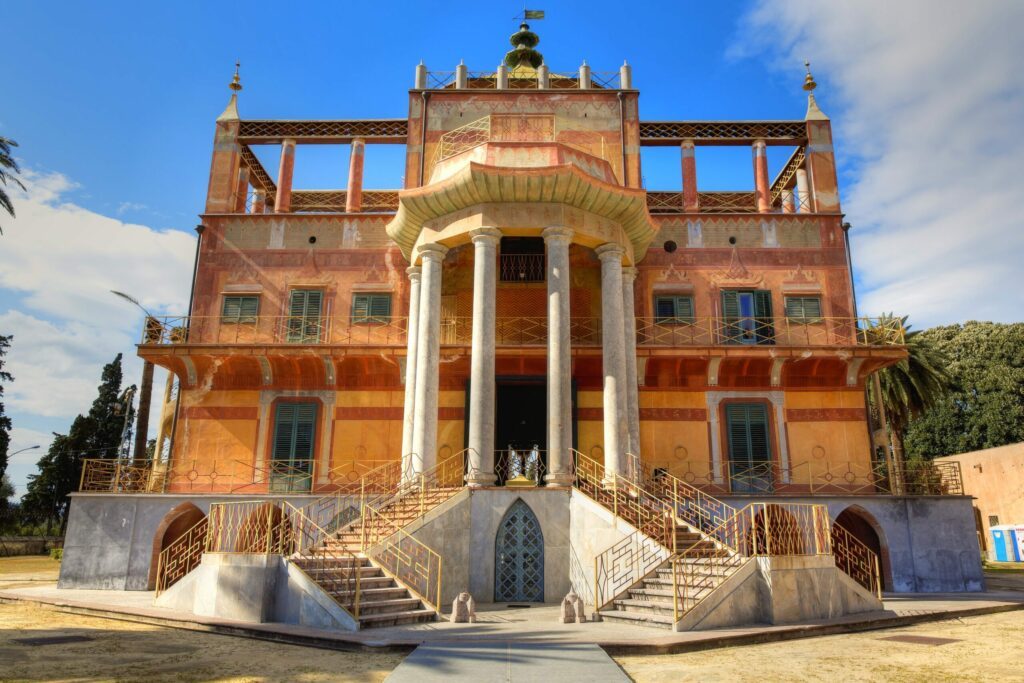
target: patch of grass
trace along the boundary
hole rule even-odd
[[[0,575],[9,574],[26,574],[39,573],[56,576],[61,563],[47,555],[29,555],[29,556],[0,557]]]

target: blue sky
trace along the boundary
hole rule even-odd
[[[242,118],[361,118],[405,116],[414,67],[422,58],[431,70],[450,70],[463,59],[472,71],[494,68],[504,56],[520,6],[513,3],[189,2],[37,2],[5,4],[6,48],[0,134],[17,140],[30,192],[17,198],[19,218],[0,217],[0,333],[15,335],[6,405],[16,424],[13,447],[47,443],[49,431],[65,429],[76,413],[87,410],[103,363],[120,351],[128,355],[127,374],[139,376],[133,348],[140,316],[107,293],[110,288],[131,291],[154,311],[181,312],[187,300],[193,229],[204,200],[215,117],[224,109],[235,59],[242,60]],[[919,326],[969,319],[1021,320],[1024,302],[1004,288],[1024,256],[1018,205],[1024,196],[1018,160],[1024,153],[1024,49],[1013,28],[1024,24],[1024,3],[866,0],[700,3],[598,2],[546,2],[547,19],[532,23],[552,70],[574,71],[585,58],[596,71],[613,71],[627,58],[634,70],[643,119],[794,119],[805,113],[802,60],[812,60],[821,107],[833,118],[844,207],[852,224],[860,310],[908,312]],[[749,189],[752,185],[749,149],[700,150],[697,173],[701,189]],[[310,188],[344,187],[347,149],[300,146],[295,186]],[[395,188],[401,181],[401,147],[371,146],[367,151],[366,187]],[[678,150],[645,150],[643,176],[650,189],[679,188]],[[39,451],[17,457],[10,474],[20,488]],[[789,150],[771,149],[772,174],[784,162]],[[277,169],[272,149],[260,153],[268,169]]]

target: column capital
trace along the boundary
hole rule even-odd
[[[410,266],[405,271],[411,281],[419,280],[422,274],[422,270],[420,266]]]
[[[470,231],[468,234],[474,244],[480,243],[487,244],[494,244],[502,237],[502,233],[500,229],[493,227],[484,226]]]
[[[549,226],[542,231],[542,236],[547,243],[563,240],[566,241],[570,241],[574,233],[574,232],[571,228],[564,226],[557,225],[555,226]]]
[[[442,261],[449,250],[446,246],[436,243],[421,244],[417,249],[418,256],[422,259],[427,260],[435,260],[438,262]]]
[[[282,147],[290,147],[294,148],[297,143],[296,139],[292,138],[284,138],[281,143]]]
[[[687,150],[693,150],[695,147],[695,140],[687,138],[680,141],[680,147]]]
[[[622,271],[623,279],[624,283],[629,283],[633,282],[636,278],[638,274],[638,268],[631,266],[623,266]]]
[[[620,245],[615,243],[606,243],[596,248],[595,252],[602,262],[612,260],[620,262],[625,254],[624,248]]]
[[[766,150],[766,141],[763,139],[755,139],[752,144],[755,151],[762,150]]]

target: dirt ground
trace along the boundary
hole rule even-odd
[[[6,557],[0,559],[0,589],[30,586],[50,582],[56,582],[58,578],[60,563],[48,556],[33,555],[29,556]]]
[[[230,682],[254,681],[345,682],[380,682],[404,659],[402,654],[362,652],[340,652],[76,615],[18,604],[0,604],[0,681],[207,681]],[[25,638],[49,638],[63,636],[82,637],[84,641],[33,645],[16,641]]]
[[[618,664],[638,683],[654,683],[688,681],[716,682],[769,681],[887,681],[892,683],[964,681],[1024,681],[1024,661],[1019,650],[1024,638],[1024,611],[1011,612],[925,624],[907,628],[841,635],[675,655],[615,657]],[[950,639],[958,641],[940,644],[919,644],[890,640],[902,636],[920,636]]]

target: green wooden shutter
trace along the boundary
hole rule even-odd
[[[726,408],[727,429],[729,440],[729,457],[731,462],[750,465],[771,460],[769,427],[766,407],[762,404],[728,404]]]
[[[757,290],[753,292],[757,342],[759,344],[774,344],[773,314],[772,316],[771,294],[771,290]]]
[[[242,322],[255,322],[258,315],[259,297],[255,296],[240,297],[239,312],[239,320]]]
[[[282,403],[277,406],[275,421],[273,460],[278,461],[304,461],[313,459],[314,433],[316,417],[316,403]]]
[[[721,294],[722,298],[722,334],[724,343],[736,343],[741,341],[743,332],[739,324],[740,311],[739,298],[739,292],[735,290],[723,290]]]
[[[222,309],[222,318],[226,321],[233,321],[238,320],[240,308],[240,297],[224,297]]]
[[[795,320],[811,322],[819,321],[821,317],[821,303],[819,297],[786,297],[785,304],[785,311],[786,317]]]
[[[369,309],[369,314],[375,321],[386,322],[391,313],[391,298],[389,294],[376,294],[370,296]]]
[[[655,309],[658,322],[669,322],[675,315],[674,297],[660,296],[655,298]]]
[[[292,290],[289,303],[288,342],[305,343],[318,343],[320,339],[320,321],[323,293],[319,290]]]
[[[369,295],[363,294],[355,294],[353,298],[351,317],[353,322],[362,322],[366,320],[369,315],[370,302],[369,301]]]
[[[730,404],[726,406],[727,430],[729,440],[728,449],[730,463],[742,463],[746,464],[750,463],[751,456],[747,425],[747,406],[740,404]]]

